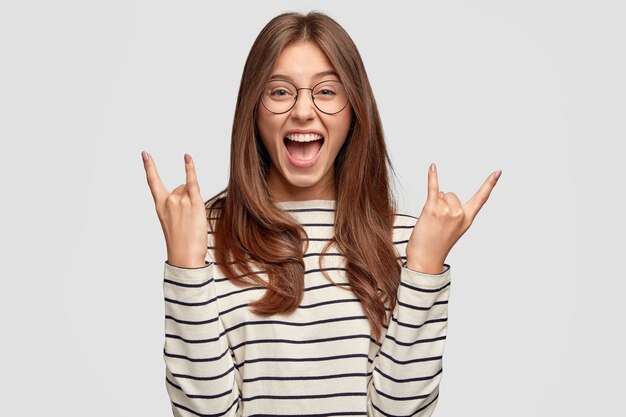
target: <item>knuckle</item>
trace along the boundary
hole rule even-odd
[[[188,208],[192,206],[192,201],[186,194],[181,200],[181,206],[185,208]]]
[[[175,194],[173,191],[166,199],[165,204],[168,207],[177,206],[179,201],[179,199]]]

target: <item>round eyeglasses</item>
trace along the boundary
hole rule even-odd
[[[292,82],[285,80],[279,79],[269,81],[264,88],[262,95],[262,105],[269,111],[275,114],[280,114],[288,112],[294,107],[298,97],[298,90],[310,90],[312,101],[316,108],[323,113],[331,115],[340,112],[346,107],[348,100],[346,91],[342,83],[336,80],[331,80],[323,81],[317,84],[312,88],[297,88]]]

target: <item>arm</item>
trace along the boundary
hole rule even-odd
[[[223,326],[220,319],[213,276],[213,263],[206,262],[205,266],[197,268],[177,267],[166,261],[164,267],[165,335],[164,356],[166,367],[166,388],[172,404],[173,415],[177,417],[204,415],[235,416],[239,408],[239,374],[233,362]]]
[[[380,349],[373,363],[373,372],[368,387],[368,416],[413,416],[424,417],[431,416],[438,400],[439,386],[442,375],[442,359],[447,331],[447,318],[450,281],[450,265],[444,264],[444,271],[439,274],[427,274],[410,269],[404,263],[401,270],[401,282],[398,288],[398,299]]]

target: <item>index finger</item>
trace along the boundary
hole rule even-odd
[[[200,191],[198,182],[195,170],[195,166],[193,160],[189,154],[185,154],[184,158],[185,160],[186,180],[187,188],[196,196],[200,195]]]
[[[148,184],[155,203],[158,204],[161,199],[166,197],[169,193],[163,184],[159,176],[157,171],[156,166],[150,154],[144,151],[143,150],[142,156]]]
[[[438,178],[436,168],[436,164],[432,163],[429,168],[428,179],[428,194],[427,201],[437,201],[439,193]]]

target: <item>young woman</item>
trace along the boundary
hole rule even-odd
[[[313,12],[308,14],[286,13],[275,17],[264,27],[251,48],[242,76],[232,131],[230,178],[226,188],[205,202],[200,193],[193,160],[185,154],[186,183],[169,193],[160,181],[153,159],[144,151],[143,159],[149,185],[166,240],[168,258],[164,265],[166,386],[175,416],[307,415],[326,416],[337,415],[430,416],[437,404],[447,326],[447,306],[450,287],[450,266],[444,262],[453,245],[469,227],[495,185],[500,172],[491,174],[471,200],[462,205],[455,194],[440,192],[434,163],[428,171],[428,198],[419,218],[397,212],[388,176],[392,171],[374,98],[360,55],[348,34],[331,17]]]

